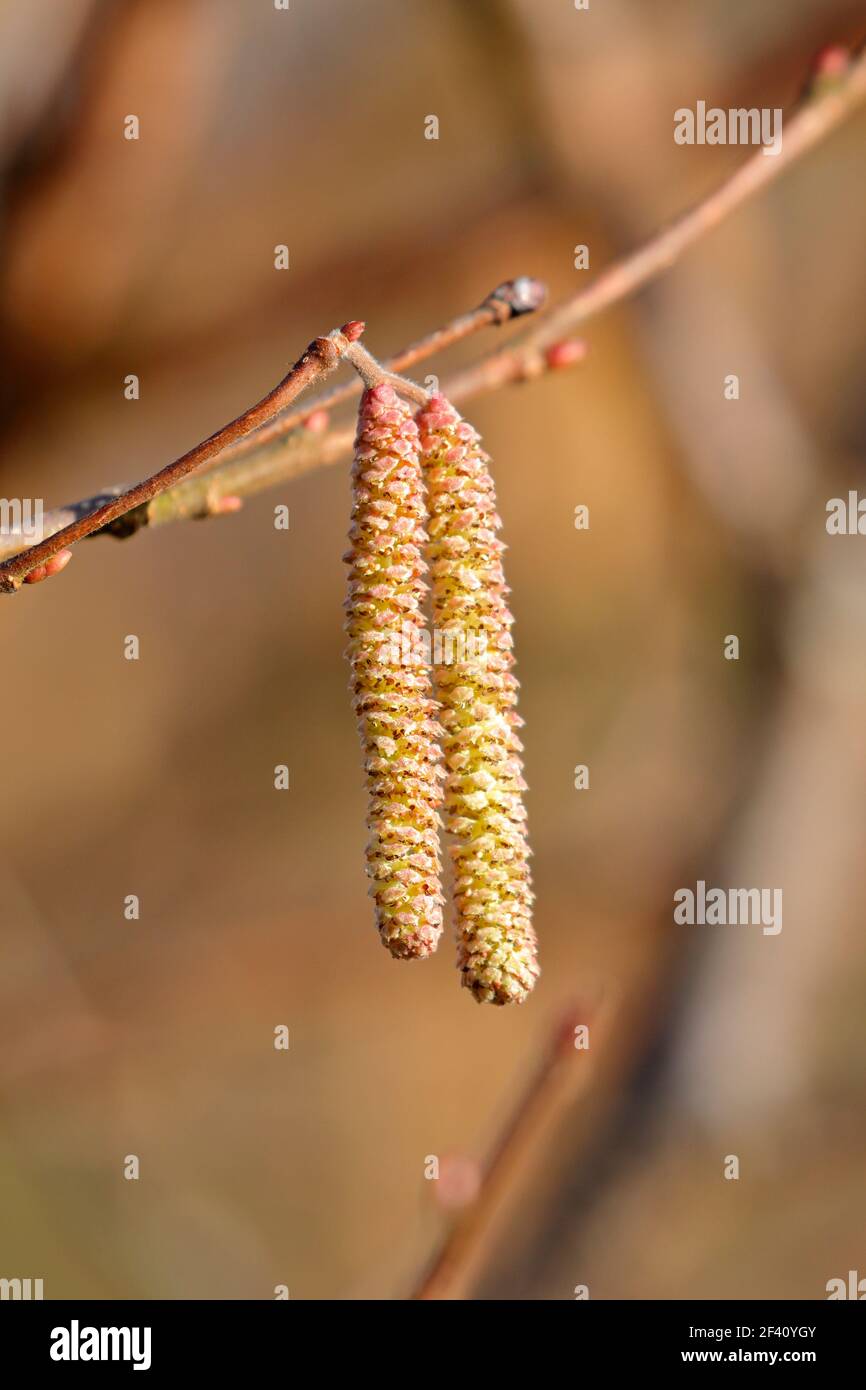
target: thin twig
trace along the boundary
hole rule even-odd
[[[364,324],[354,321],[312,342],[281,382],[261,400],[202,442],[149,478],[105,501],[94,510],[78,517],[34,546],[0,565],[0,592],[14,592],[31,572],[46,565],[55,555],[96,530],[106,528],[126,513],[144,505],[176,484],[236,439],[266,422],[278,411],[290,404],[304,389],[336,367],[349,347],[363,332]]]
[[[594,1007],[572,1010],[557,1027],[551,1045],[519,1103],[483,1173],[477,1198],[457,1219],[436,1256],[411,1296],[415,1300],[449,1300],[463,1298],[480,1271],[508,1208],[510,1198],[521,1188],[524,1178],[573,1102],[586,1088],[592,1075],[590,1057],[597,1054],[598,1039],[593,1022],[599,1011]],[[578,1050],[575,1046],[575,1028],[582,1023],[592,1025],[591,1050]]]
[[[838,86],[804,104],[785,127],[781,149],[773,156],[760,149],[714,192],[686,212],[631,255],[614,263],[586,288],[567,299],[540,318],[537,324],[498,352],[492,353],[457,377],[451,389],[473,396],[511,380],[527,378],[543,370],[545,354],[589,320],[641,289],[676,263],[684,251],[721,223],[730,214],[818,144],[839,125],[866,99],[866,52],[851,64]]]
[[[345,355],[358,374],[365,388],[369,389],[382,384],[388,384],[408,397],[419,406],[426,406],[429,399],[428,393],[414,382],[396,374],[383,367],[360,343],[353,343],[347,349]]]

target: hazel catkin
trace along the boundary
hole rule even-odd
[[[525,1000],[539,975],[536,939],[531,920],[532,901],[520,741],[516,732],[522,722],[516,711],[518,684],[512,672],[512,617],[508,606],[493,480],[478,435],[442,395],[435,395],[417,416],[430,517],[428,550],[433,604],[433,689],[440,706],[445,767],[445,827],[458,842],[452,846],[458,937],[458,961],[463,983],[479,1001],[503,1004]]]
[[[361,401],[355,445],[350,549],[344,558],[350,567],[346,625],[354,707],[358,718],[369,794],[367,867],[381,940],[396,958],[424,958],[434,952],[443,926],[439,842],[442,769],[429,666],[429,642],[424,644],[426,510],[417,429],[410,410],[388,383],[366,389]]]

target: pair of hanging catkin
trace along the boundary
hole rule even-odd
[[[512,640],[493,483],[478,436],[442,395],[431,396],[416,418],[389,382],[381,382],[363,391],[355,448],[347,625],[354,705],[359,721],[370,798],[368,868],[382,943],[398,958],[424,958],[435,950],[443,927],[438,813],[444,797],[445,829],[451,834],[458,941],[458,968],[477,1001],[501,1004],[524,1001],[538,977],[524,806]],[[431,593],[434,642],[430,643],[425,609]]]

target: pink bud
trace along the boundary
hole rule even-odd
[[[828,45],[819,51],[813,63],[813,71],[816,76],[827,77],[835,77],[842,76],[848,68],[850,60],[850,53],[843,45]]]
[[[550,346],[545,352],[545,361],[549,369],[557,369],[570,366],[586,357],[588,349],[586,343],[581,340],[573,339],[569,340],[563,340]]]
[[[347,338],[349,342],[356,342],[363,334],[366,326],[364,322],[355,320],[344,324],[340,330],[343,336]]]
[[[322,433],[328,428],[329,420],[329,415],[326,410],[321,408],[312,412],[304,421],[304,428],[312,433]]]
[[[72,549],[64,549],[49,559],[45,564],[34,569],[25,577],[23,582],[29,584],[35,584],[43,581],[61,572],[72,558]]]
[[[231,495],[219,498],[215,500],[210,509],[213,515],[228,514],[238,512],[243,506],[243,500],[239,496]]]
[[[481,1188],[481,1172],[478,1162],[464,1155],[446,1155],[440,1160],[438,1181],[434,1184],[436,1203],[446,1210],[459,1210],[468,1206],[477,1198]]]

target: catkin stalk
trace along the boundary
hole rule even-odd
[[[417,430],[410,411],[388,383],[365,390],[360,406],[353,472],[353,504],[349,551],[344,558],[350,567],[346,625],[354,706],[359,722],[369,794],[367,867],[381,940],[396,958],[423,958],[434,952],[443,926],[439,841],[442,768],[429,668],[429,638],[425,648],[426,563],[424,558],[426,512]]]
[[[492,478],[476,432],[441,395],[433,396],[417,418],[430,516],[428,551],[432,586],[434,639],[434,692],[440,706],[446,776],[445,827],[458,842],[452,846],[458,931],[458,961],[463,983],[478,1001],[499,1004],[524,1001],[539,975],[536,939],[531,920],[531,890],[520,742],[516,731],[522,722],[516,711],[518,684],[512,672],[512,623],[502,565],[503,550]]]

